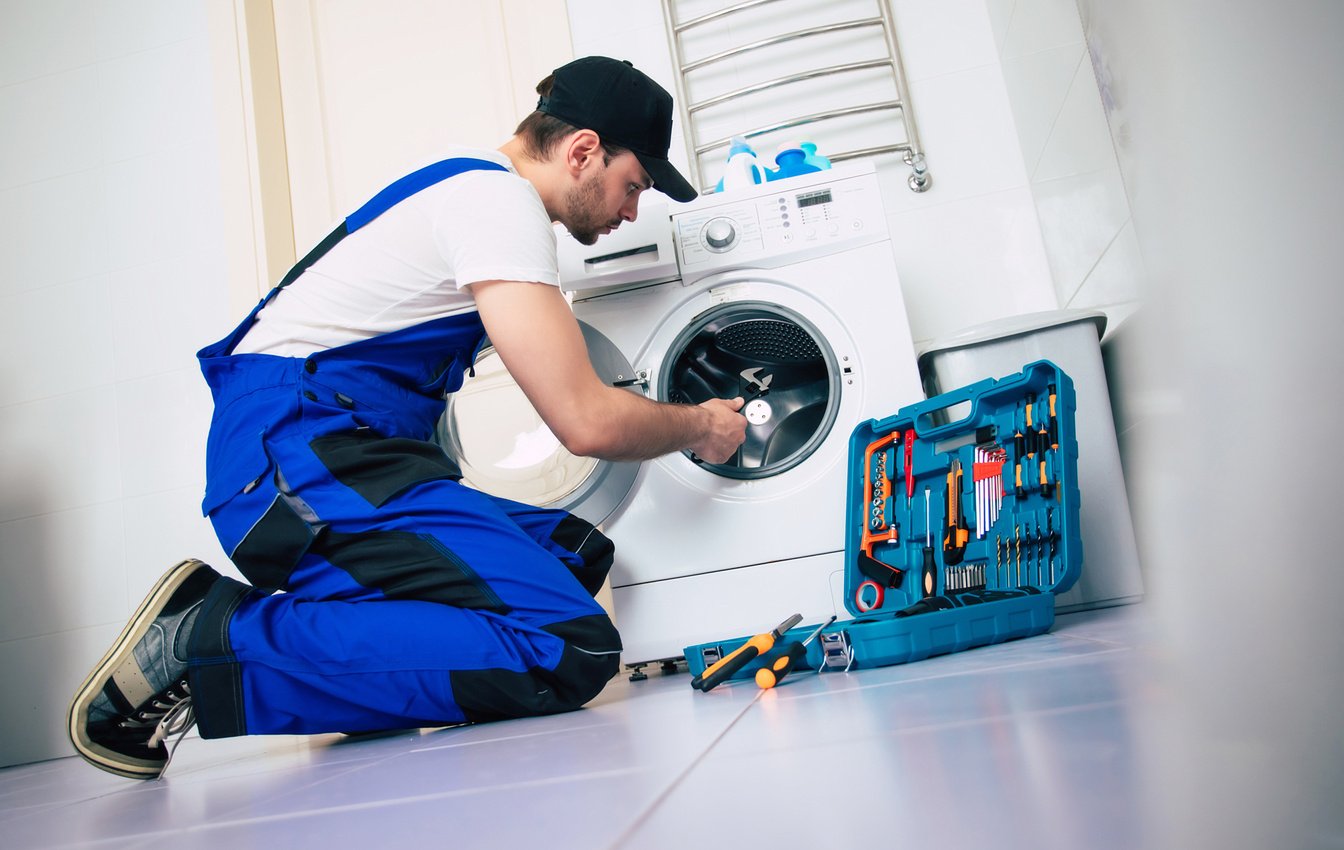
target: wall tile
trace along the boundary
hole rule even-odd
[[[0,88],[0,115],[4,116],[0,137],[0,189],[89,169],[101,162],[100,134],[92,131],[90,118],[99,111],[99,72],[93,65],[43,76]]]
[[[111,501],[121,497],[116,393],[112,386],[99,386],[81,392],[25,403],[0,406],[0,432],[6,436],[0,443],[0,480],[6,482],[0,500],[0,522]]]
[[[661,29],[663,21],[660,2],[640,2],[623,4],[620,14],[613,14],[611,4],[605,0],[566,0],[575,56],[596,55],[614,55],[613,48],[618,42],[612,39],[635,29],[655,25]]]
[[[6,0],[3,13],[4,25],[0,29],[0,87],[88,65],[94,52],[95,32],[93,13],[103,0]]]
[[[112,271],[155,262],[201,249],[204,234],[196,212],[204,209],[197,190],[204,184],[201,174],[193,167],[195,159],[190,151],[180,148],[110,164],[97,172],[94,180],[95,192],[92,202],[98,211],[106,247],[100,271]]]
[[[196,369],[195,351],[223,336],[242,316],[229,315],[225,260],[223,256],[184,255],[163,261],[110,273],[98,278],[110,295],[110,326],[115,354],[117,380],[136,379],[171,371]]]
[[[1033,180],[1046,180],[1105,169],[1117,169],[1116,158],[1109,129],[1091,63],[1087,61],[1079,61],[1069,89],[1039,160],[1032,171]]]
[[[1017,0],[985,0],[985,4],[988,14],[990,26],[997,48],[1001,50],[1006,40]]]
[[[1075,0],[1017,0],[1001,51],[1004,58],[1036,52],[1083,41],[1082,26]]]
[[[1050,141],[1081,63],[1085,62],[1085,51],[1077,44],[1003,59],[1003,73],[1024,163],[1028,175],[1035,171],[1048,141]]]
[[[1106,307],[1139,301],[1143,295],[1142,288],[1147,276],[1132,220],[1127,221],[1067,303],[1067,307],[1076,308]]]
[[[242,580],[219,545],[209,521],[201,515],[200,506],[203,489],[203,462],[196,467],[201,471],[198,482],[192,486],[125,499],[125,548],[127,605],[135,607],[159,577],[173,565],[186,558],[196,558],[209,564],[219,572]]]
[[[97,116],[98,140],[105,162],[116,162],[171,148],[214,140],[215,127],[212,98],[208,96],[212,86],[208,43],[203,37],[101,61],[98,65],[99,106],[87,115]]]
[[[902,63],[908,79],[913,81],[997,63],[999,58],[991,22],[985,11],[985,0],[890,0],[896,25],[896,32],[902,55]]]
[[[109,244],[108,226],[102,215],[106,205],[100,203],[99,171],[82,172],[0,190],[0,297],[93,275],[103,271],[104,256]]]
[[[955,201],[1026,185],[1027,181],[1001,71],[996,65],[911,83],[911,96],[915,117],[933,181],[932,189],[921,195],[906,190],[885,194],[889,212],[897,212]]]
[[[3,382],[7,403],[21,403],[65,394],[112,382],[114,370],[112,351],[112,295],[97,277],[0,298],[0,362],[11,365]]]
[[[100,58],[123,56],[180,41],[205,37],[208,33],[208,21],[204,3],[173,0],[105,0],[94,4],[93,15],[97,37],[97,53]]]
[[[0,737],[0,765],[21,764],[74,754],[66,730],[66,711],[70,700],[82,682],[119,633],[125,623],[118,623],[0,643],[0,668],[12,686],[0,689],[0,727],[10,731]]]
[[[1052,289],[1048,263],[1041,245],[1030,190],[1022,188],[888,216],[894,249],[916,347],[961,328],[1012,315],[1054,309],[1059,306]]]
[[[1060,302],[1067,303],[1129,220],[1129,210],[1117,168],[1034,184],[1040,227]]]
[[[0,642],[122,621],[132,609],[122,602],[126,594],[125,552],[121,502],[112,502],[0,523],[0,577],[6,589],[0,596]]]
[[[119,452],[123,493],[128,498],[166,490],[198,486],[203,480],[205,444],[211,413],[210,392],[195,369],[177,371],[121,383],[117,387],[116,419],[120,435]]]

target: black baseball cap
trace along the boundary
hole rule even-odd
[[[550,94],[539,99],[537,110],[579,128],[593,130],[603,140],[631,150],[652,179],[654,187],[678,202],[691,201],[698,193],[668,160],[673,114],[673,99],[666,90],[627,61],[598,56],[590,56],[575,60],[556,69]]]

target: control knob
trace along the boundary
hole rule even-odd
[[[737,239],[737,234],[733,220],[723,217],[718,217],[707,223],[703,231],[703,239],[707,247],[712,251],[721,252],[729,250],[735,243]]]

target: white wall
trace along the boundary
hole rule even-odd
[[[1135,755],[1148,766],[1153,809],[1161,814],[1153,847],[1336,847],[1344,834],[1339,792],[1344,785],[1344,740],[1338,716],[1344,701],[1344,573],[1337,535],[1344,468],[1338,449],[1344,352],[1339,327],[1344,311],[1340,240],[1344,227],[1344,67],[1338,46],[1344,34],[1344,6],[1333,0],[1293,0],[1272,4],[1218,0],[1079,0],[1095,64],[1110,83],[1110,123],[1138,238],[1152,283],[1147,304],[1123,330],[1136,332],[1112,358],[1112,386],[1138,423],[1125,457],[1162,651],[1154,656],[1147,751]]]
[[[1056,308],[1060,304],[1038,218],[1032,183],[1025,167],[995,35],[984,0],[891,0],[914,112],[933,180],[933,189],[923,194],[912,193],[905,184],[910,171],[897,156],[886,156],[879,165],[905,300],[916,346],[963,327],[1006,316]],[[643,0],[625,4],[617,16],[603,0],[568,0],[574,55],[601,54],[628,59],[672,90],[672,67],[659,1]],[[809,25],[820,4],[792,0],[769,8],[796,28]],[[830,102],[823,88],[797,100],[797,114],[823,111]],[[725,0],[698,0],[687,5],[686,17],[731,4]],[[852,60],[838,49],[835,55],[806,57],[810,67]],[[679,128],[674,133],[673,161],[684,164],[687,160]],[[726,88],[753,82],[746,74],[730,74],[720,83]],[[877,14],[875,2],[866,13]]]
[[[0,4],[0,434],[0,677],[0,766],[69,754],[63,719],[68,700],[158,573],[187,555],[225,562],[206,521],[199,516],[204,434],[209,415],[209,394],[197,373],[192,352],[227,329],[217,140],[204,0],[3,0]]]
[[[1129,204],[1108,127],[1106,105],[1112,98],[1110,80],[1097,80],[1075,0],[986,0],[1025,168],[1030,184],[1059,306],[1104,310],[1113,329],[1139,307],[1146,273],[1130,213]]]

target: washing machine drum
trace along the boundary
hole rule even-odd
[[[774,304],[744,303],[722,305],[702,314],[677,337],[667,355],[659,386],[660,396],[672,402],[697,404],[712,398],[746,398],[743,412],[749,421],[746,440],[734,457],[721,464],[711,464],[692,458],[714,473],[732,478],[747,479],[775,476],[803,462],[822,444],[834,424],[839,404],[839,374],[833,351],[822,336],[802,316]]]

